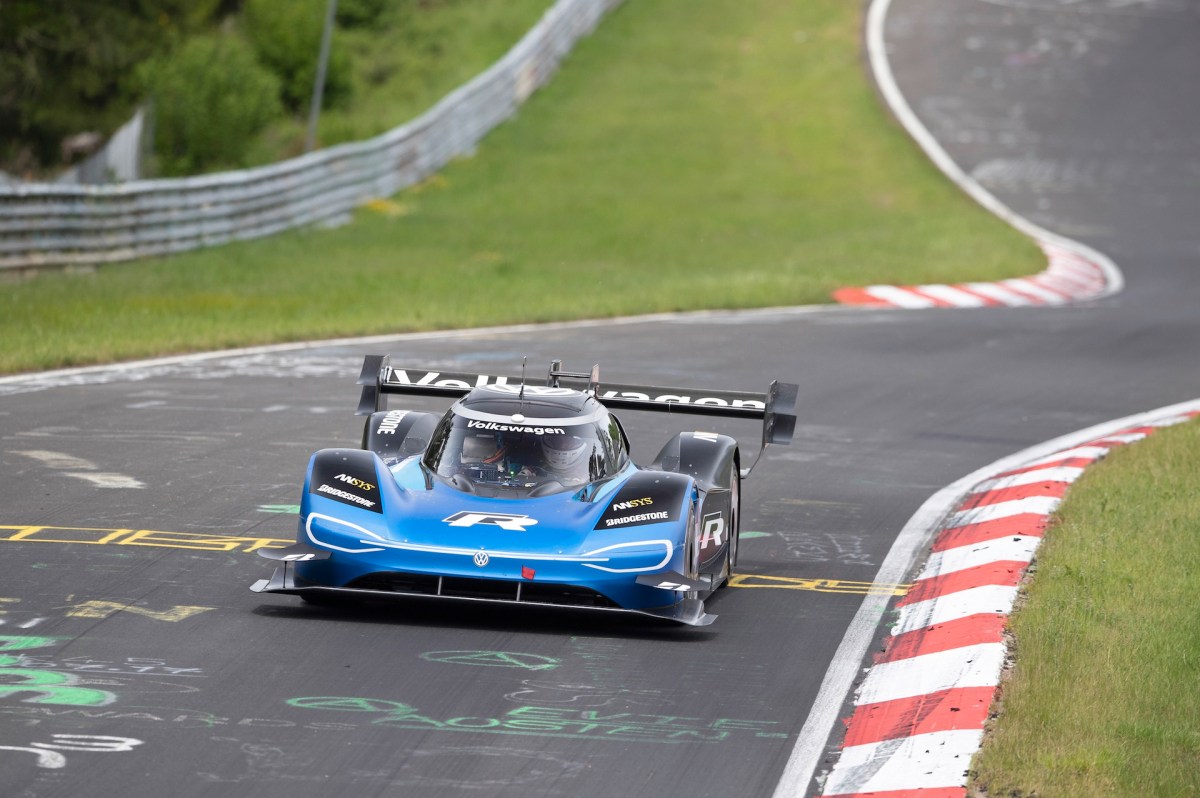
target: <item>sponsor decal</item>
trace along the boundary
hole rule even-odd
[[[467,374],[459,373],[443,378],[442,372],[433,371],[419,372],[410,372],[404,369],[391,369],[386,381],[387,384],[406,386],[436,387],[466,391],[475,388],[485,388],[492,391],[512,395],[520,393],[532,396],[567,396],[578,393],[570,389],[551,387],[542,385],[510,384],[507,377],[482,374]]]
[[[509,531],[523,532],[529,526],[536,525],[538,520],[525,515],[518,514],[490,513],[461,511],[444,518],[443,522],[456,527],[467,527],[479,525],[496,526]]]
[[[703,519],[700,542],[702,551],[710,547],[719,548],[724,543],[725,521],[720,512],[705,515]]]
[[[659,523],[678,519],[687,486],[686,482],[659,473],[643,472],[631,478],[614,496],[611,503],[597,521],[594,529],[608,529]]]
[[[565,396],[577,394],[573,389],[540,385],[510,384],[507,377],[482,374],[455,373],[447,376],[437,371],[410,371],[391,367],[385,381],[388,385],[434,387],[465,391],[474,388],[485,388],[492,391],[515,395],[522,391],[527,395],[540,396]],[[663,404],[675,403],[688,405],[739,408],[765,410],[765,402],[753,399],[733,398],[711,395],[657,394],[634,390],[608,390],[599,395],[600,399],[628,399]],[[650,387],[650,391],[665,389]]]
[[[521,393],[525,395],[545,397],[550,396],[570,396],[578,392],[567,388],[532,385],[513,385],[505,383],[483,385],[490,391],[514,395]]]
[[[461,376],[474,376],[474,385],[462,379],[451,378],[439,379],[441,372],[414,372],[412,377],[405,369],[391,369],[387,382],[398,385],[421,386],[430,386],[466,390],[476,387],[488,386],[493,387],[507,384],[507,377],[493,377],[486,375],[459,375]]]
[[[377,503],[349,492],[338,489],[327,484],[322,484],[315,492],[327,495],[333,498],[370,509],[374,508]]]
[[[403,418],[407,415],[409,411],[401,410],[389,411],[380,422],[377,430],[377,434],[384,434],[393,435]]]
[[[363,480],[344,473],[341,473],[334,478],[351,485],[361,490],[369,492],[375,490],[376,486]]]
[[[647,393],[635,391],[616,391],[610,390],[601,394],[601,399],[609,399],[616,398],[637,400],[663,404],[676,403],[688,405],[742,408],[765,410],[765,403],[757,400],[740,399],[728,400],[718,397],[694,397],[687,395],[666,394],[653,396]]]
[[[686,592],[693,589],[689,584],[667,581],[662,581],[652,586],[656,588],[677,592]]]
[[[670,513],[665,511],[657,511],[659,512],[646,513],[605,519],[604,523],[606,527],[621,526],[635,524],[655,523],[661,521],[670,520]]]
[[[541,427],[518,424],[509,425],[482,421],[468,420],[468,428],[499,432],[523,432],[532,433],[537,435],[554,434],[562,435],[566,434],[564,428],[552,427]]]
[[[377,474],[370,453],[359,450],[334,450],[320,455],[314,464],[310,480],[310,492],[353,506],[377,512],[382,512],[381,500]]]
[[[693,433],[693,439],[714,443],[718,441],[719,436],[717,433],[697,431]]]

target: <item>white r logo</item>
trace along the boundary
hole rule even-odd
[[[701,548],[707,548],[710,542],[715,546],[722,546],[724,530],[724,520],[720,514],[714,514],[705,518],[703,531],[701,537]]]
[[[526,527],[538,524],[538,520],[524,515],[495,513],[484,513],[461,511],[443,519],[444,522],[457,527],[467,527],[477,525],[493,525],[509,531],[525,531]]]

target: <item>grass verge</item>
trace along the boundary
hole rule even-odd
[[[0,373],[299,339],[696,309],[823,303],[837,287],[878,282],[934,282],[993,279],[1037,272],[1045,263],[1033,244],[984,211],[947,182],[888,117],[869,82],[861,53],[861,4],[834,0],[640,0],[622,5],[573,52],[554,81],[484,141],[475,157],[454,163],[430,182],[357,214],[352,224],[333,230],[308,230],[162,259],[110,266],[88,275],[46,274],[32,280],[0,285]]]
[[[1200,581],[1200,473],[1194,463],[1200,447],[1200,421],[1161,431],[1133,446],[1119,448],[1074,485],[1039,551],[1036,570],[1010,623],[1015,636],[1015,669],[1003,688],[1000,714],[973,765],[973,794],[1004,797],[1106,798],[1131,795],[1182,798],[1200,795],[1200,615],[1196,610],[1196,589]]]

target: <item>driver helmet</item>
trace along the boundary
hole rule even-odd
[[[573,435],[563,435],[546,435],[542,440],[543,453],[547,467],[553,471],[564,472],[584,459],[587,448],[587,442],[583,439]]]
[[[499,462],[503,458],[504,450],[494,434],[481,434],[469,435],[463,439],[461,457],[461,462],[465,465],[492,464]]]

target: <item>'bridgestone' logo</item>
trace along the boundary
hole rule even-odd
[[[656,512],[620,517],[605,520],[606,525],[610,527],[639,522],[656,521],[669,519],[669,513],[665,511]]]
[[[403,419],[408,413],[408,411],[400,410],[389,411],[380,422],[377,430],[377,434],[395,434],[397,428]]]
[[[358,505],[368,508],[374,507],[376,503],[351,493],[343,491],[323,483],[316,492],[333,496]]]

